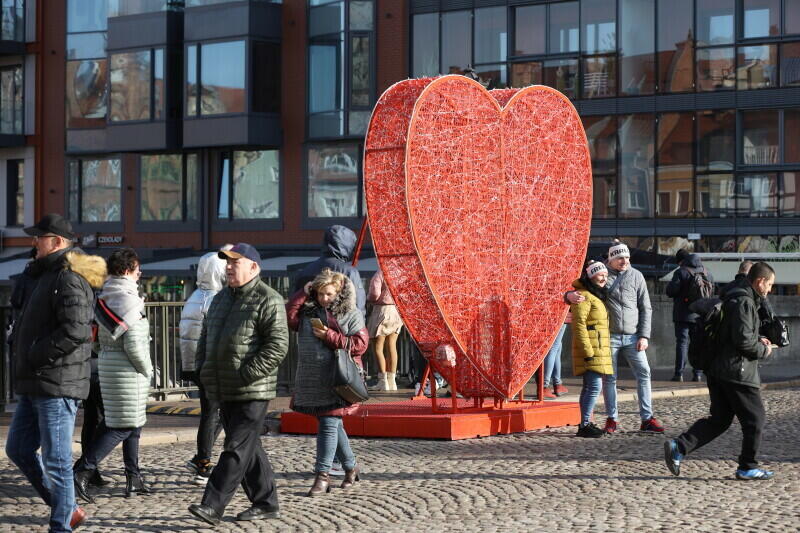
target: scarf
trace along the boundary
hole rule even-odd
[[[144,315],[144,299],[139,296],[137,282],[130,278],[122,276],[109,276],[103,286],[99,295],[95,314],[99,324],[103,326],[110,332],[113,339],[117,339],[128,330],[130,326]]]
[[[609,294],[609,290],[607,286],[601,287],[595,284],[584,270],[580,278],[581,283],[587,291],[595,296],[601,300],[605,302]]]

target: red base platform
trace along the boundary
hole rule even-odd
[[[580,420],[579,404],[572,402],[506,402],[496,408],[489,400],[484,407],[475,407],[472,400],[458,399],[458,413],[446,412],[453,407],[450,399],[437,399],[437,412],[433,412],[431,400],[424,399],[393,402],[361,404],[354,414],[343,417],[347,434],[353,436],[440,439],[457,440],[494,435],[515,433],[538,429],[578,424]],[[281,431],[285,433],[302,434],[316,434],[317,422],[314,417],[294,412],[286,412],[281,415]]]

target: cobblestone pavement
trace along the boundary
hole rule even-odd
[[[681,478],[671,477],[663,462],[662,437],[637,433],[638,419],[633,403],[622,404],[622,434],[600,439],[575,439],[574,427],[455,442],[384,439],[353,439],[353,447],[366,475],[348,494],[336,488],[325,497],[311,499],[303,496],[310,485],[314,448],[314,437],[272,436],[263,439],[277,472],[283,518],[264,522],[236,523],[232,517],[248,505],[240,490],[217,531],[419,531],[629,531],[797,531],[800,527],[800,425],[796,422],[800,403],[800,389],[764,391],[768,420],[760,456],[765,466],[776,471],[776,479],[764,482],[743,482],[733,479],[741,434],[737,423],[723,436],[685,461]],[[122,497],[121,455],[118,449],[104,463],[116,485],[98,496],[98,504],[85,506],[91,518],[79,531],[210,531],[186,512],[188,504],[200,501],[203,489],[190,483],[190,475],[181,465],[194,452],[190,444],[143,447],[141,465],[159,494],[129,499]],[[46,510],[14,467],[5,460],[0,461],[0,531],[29,533],[46,530]],[[707,411],[707,397],[659,400],[654,407],[673,436]]]

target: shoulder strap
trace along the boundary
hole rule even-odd
[[[614,290],[621,279],[622,277],[626,272],[619,272],[616,277],[614,281],[608,290],[609,294]]]

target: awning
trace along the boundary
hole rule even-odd
[[[144,276],[156,276],[163,275],[167,276],[186,277],[193,276],[201,256],[188,256],[180,258],[151,262],[142,264],[141,268]],[[261,266],[262,272],[267,275],[282,275],[288,272],[288,266],[305,264],[314,261],[318,257],[310,256],[280,256],[261,260]],[[358,268],[362,274],[375,272],[377,268],[376,258],[367,258],[359,261]]]

